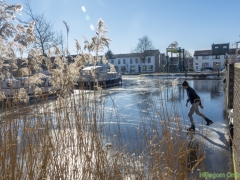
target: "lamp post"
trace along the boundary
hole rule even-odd
[[[228,59],[228,53],[226,51],[225,58],[225,71],[227,69]]]
[[[238,55],[238,43],[240,43],[240,41],[236,42],[236,59]]]
[[[217,77],[219,77],[220,76],[219,71],[219,63],[217,63],[217,68],[218,72]]]

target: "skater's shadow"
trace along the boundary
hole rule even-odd
[[[207,137],[207,135],[200,133],[198,133],[199,136],[206,140],[213,145],[217,146],[218,147],[226,150],[230,150],[229,142],[228,141],[225,137],[225,134],[214,129],[210,128],[208,129],[216,133],[217,133],[218,137],[219,136],[218,140],[222,142],[221,144],[216,142],[211,139],[212,138]]]

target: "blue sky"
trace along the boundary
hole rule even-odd
[[[83,40],[82,36],[85,35],[89,40],[94,35],[94,31],[90,29],[90,25],[96,27],[98,19],[102,18],[108,27],[109,32],[107,36],[112,39],[110,48],[114,54],[122,53],[130,53],[136,46],[140,37],[147,35],[152,41],[155,49],[159,49],[161,53],[165,52],[168,45],[173,41],[177,41],[180,47],[188,50],[192,53],[196,50],[210,49],[213,43],[230,43],[231,48],[233,43],[240,40],[240,31],[239,14],[240,0],[186,0],[147,0],[88,0],[31,0],[32,10],[37,14],[44,13],[48,20],[54,23],[54,30],[61,31],[66,35],[66,30],[62,20],[66,21],[70,27],[69,38],[69,50],[74,55],[75,43],[74,39],[78,39],[83,48]],[[7,4],[23,4],[19,0],[7,0]],[[81,6],[84,6],[86,10],[84,13]],[[26,18],[23,12],[22,19]]]

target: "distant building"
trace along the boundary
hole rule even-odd
[[[143,73],[158,72],[162,72],[163,70],[163,66],[161,61],[164,56],[162,53],[161,55],[159,50],[146,50],[143,54],[144,54],[144,58],[143,59],[141,53],[118,54],[113,54],[109,57],[110,56],[106,56],[108,62],[114,65],[117,72],[128,73]]]
[[[234,48],[229,49],[229,43],[224,43],[222,44],[212,44],[212,48],[209,50],[203,50],[195,51],[194,54],[193,67],[195,72],[196,71],[201,70],[201,68],[210,67],[214,69],[215,70],[220,70],[224,68],[226,59],[228,57],[235,54],[236,53],[236,49]]]
[[[166,63],[167,62],[166,55],[165,53],[161,53],[160,56],[160,72],[163,72],[164,70],[164,66]]]

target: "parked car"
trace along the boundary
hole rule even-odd
[[[201,68],[201,72],[212,72],[213,70],[213,68],[209,67],[204,67],[206,68]]]

